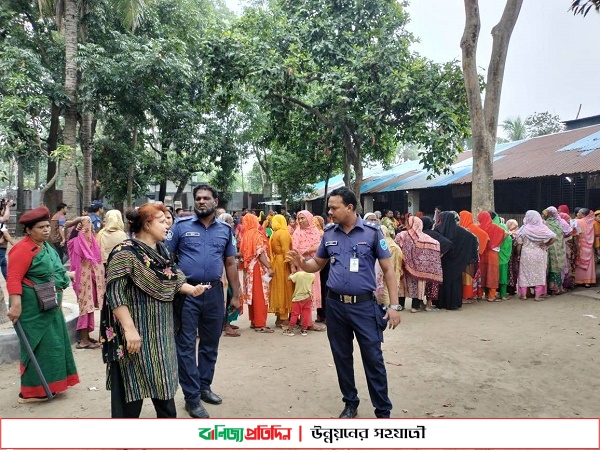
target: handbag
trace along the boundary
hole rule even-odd
[[[51,310],[59,306],[58,302],[58,298],[54,281],[54,277],[51,276],[50,280],[44,283],[36,284],[32,286],[36,294],[40,311],[43,312]]]

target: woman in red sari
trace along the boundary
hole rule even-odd
[[[250,323],[256,332],[267,333],[272,333],[275,331],[266,326],[267,316],[269,305],[270,283],[273,273],[269,256],[269,245],[266,235],[260,228],[258,218],[252,214],[247,214],[242,218],[243,234],[240,245],[240,250],[243,260],[243,286],[242,299],[248,306]]]
[[[488,211],[483,211],[478,214],[479,227],[489,235],[489,242],[480,259],[481,284],[484,290],[484,297],[487,289],[487,302],[503,301],[501,298],[496,298],[496,293],[499,286],[499,253],[501,245],[508,233],[503,229],[492,221],[491,216]]]
[[[474,224],[473,217],[469,211],[464,210],[459,213],[460,221],[460,226],[466,229],[476,236],[478,240],[479,252],[480,260],[487,247],[489,239],[489,237],[485,231],[478,226]],[[479,297],[482,297],[483,293],[483,289],[480,282],[480,269],[472,277],[468,272],[463,272],[463,303],[467,304],[472,303]]]

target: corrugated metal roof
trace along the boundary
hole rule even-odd
[[[532,178],[600,171],[600,124],[568,131],[497,145],[495,149],[494,166],[494,180],[506,180],[514,178]],[[453,173],[426,179],[430,172],[424,170],[419,161],[408,161],[387,170],[366,170],[361,192],[370,194],[400,190],[412,190],[446,186],[452,184],[470,183],[472,179],[472,150],[459,154],[455,163],[451,166]],[[339,175],[330,179],[329,190],[341,186],[344,178]],[[324,181],[316,185],[317,195],[308,200],[323,197]]]

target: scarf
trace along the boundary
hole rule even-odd
[[[276,236],[283,234],[289,234],[288,229],[287,222],[284,216],[278,214],[273,217],[271,224],[273,232],[269,240],[269,246],[271,257],[271,263],[274,264],[274,254],[272,246],[272,243]],[[291,239],[291,236],[288,237]]]
[[[440,243],[422,232],[422,221],[419,217],[409,216],[407,223],[407,231],[402,231],[396,238],[396,242],[400,247],[404,256],[404,268],[409,274],[418,279],[436,282],[441,282],[443,277],[440,253]]]
[[[508,264],[509,261],[512,254],[513,246],[513,241],[512,236],[509,232],[504,238],[500,246],[499,259],[499,264]],[[492,222],[500,227],[504,230],[508,232],[509,231],[507,225],[503,223],[501,223],[500,218],[497,214],[492,221]]]
[[[559,205],[557,209],[558,211],[558,212],[566,214],[570,217],[570,213],[569,209],[567,205]]]
[[[100,230],[97,236],[97,240],[101,250],[103,262],[106,262],[112,249],[124,240],[127,239],[127,235],[124,231],[124,225],[121,213],[119,210],[109,210],[105,216],[105,224],[104,228]]]
[[[483,211],[478,214],[478,219],[480,228],[488,234],[490,240],[489,243],[489,249],[499,248],[503,241],[505,236],[504,230],[499,226],[492,222],[491,216],[488,211]]]
[[[540,243],[544,243],[556,237],[555,235],[543,222],[540,214],[534,210],[528,210],[523,221],[523,225],[519,230],[517,234],[517,238],[524,237],[533,242]]]
[[[102,257],[100,248],[97,241],[93,235],[91,222],[88,217],[81,221],[82,226],[77,236],[69,240],[67,245],[70,261],[70,270],[75,272],[75,279],[72,284],[75,292],[79,292],[80,288],[82,268],[82,262],[86,261],[95,266],[102,263]]]
[[[323,217],[317,215],[313,217],[313,223],[317,229],[318,229],[321,236],[323,235],[324,231],[324,221]]]
[[[260,229],[258,218],[251,214],[246,214],[242,220],[243,228],[244,232],[240,244],[240,249],[243,259],[243,268],[247,269],[252,261],[257,255],[258,248],[265,245],[268,249],[269,245],[266,234]]]
[[[460,226],[466,229],[476,236],[478,240],[479,246],[479,254],[482,255],[485,251],[487,247],[489,241],[489,237],[487,233],[482,229],[478,226],[474,224],[472,214],[468,211],[464,210],[459,213],[460,221]]]
[[[175,294],[186,281],[185,276],[178,268],[171,254],[163,242],[156,243],[156,251],[140,240],[133,238],[124,241],[114,248],[109,257],[106,275],[107,284],[122,277],[129,277],[134,285],[149,296],[159,301],[172,302]]]
[[[560,226],[562,232],[565,236],[570,234],[572,230],[570,223],[570,217],[568,221],[564,219],[561,215],[559,215],[558,211],[555,207],[551,206],[543,210],[543,214],[548,217],[548,221],[555,219]]]
[[[313,223],[313,215],[305,209],[297,213],[297,221],[298,225],[292,237],[292,248],[298,251],[302,255],[307,250],[320,244],[321,239],[321,235],[319,231]],[[300,216],[304,216],[308,225],[303,228],[299,223]]]
[[[393,239],[395,237],[396,231],[395,221],[388,217],[384,217],[381,221],[381,226],[387,228],[389,231],[390,237]]]
[[[421,218],[423,226],[423,233],[427,235],[440,243],[440,252],[442,256],[451,249],[452,245],[452,241],[441,234],[441,233],[436,230],[433,230],[433,222],[431,218],[427,216]]]

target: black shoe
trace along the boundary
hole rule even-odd
[[[357,415],[357,408],[352,406],[346,405],[344,409],[340,415],[339,418],[355,418]]]
[[[215,405],[218,405],[222,403],[222,399],[216,394],[210,390],[202,390],[201,393],[201,400],[207,403]]]
[[[195,404],[185,402],[185,409],[189,414],[192,418],[208,418],[210,417],[208,413],[201,403]]]

